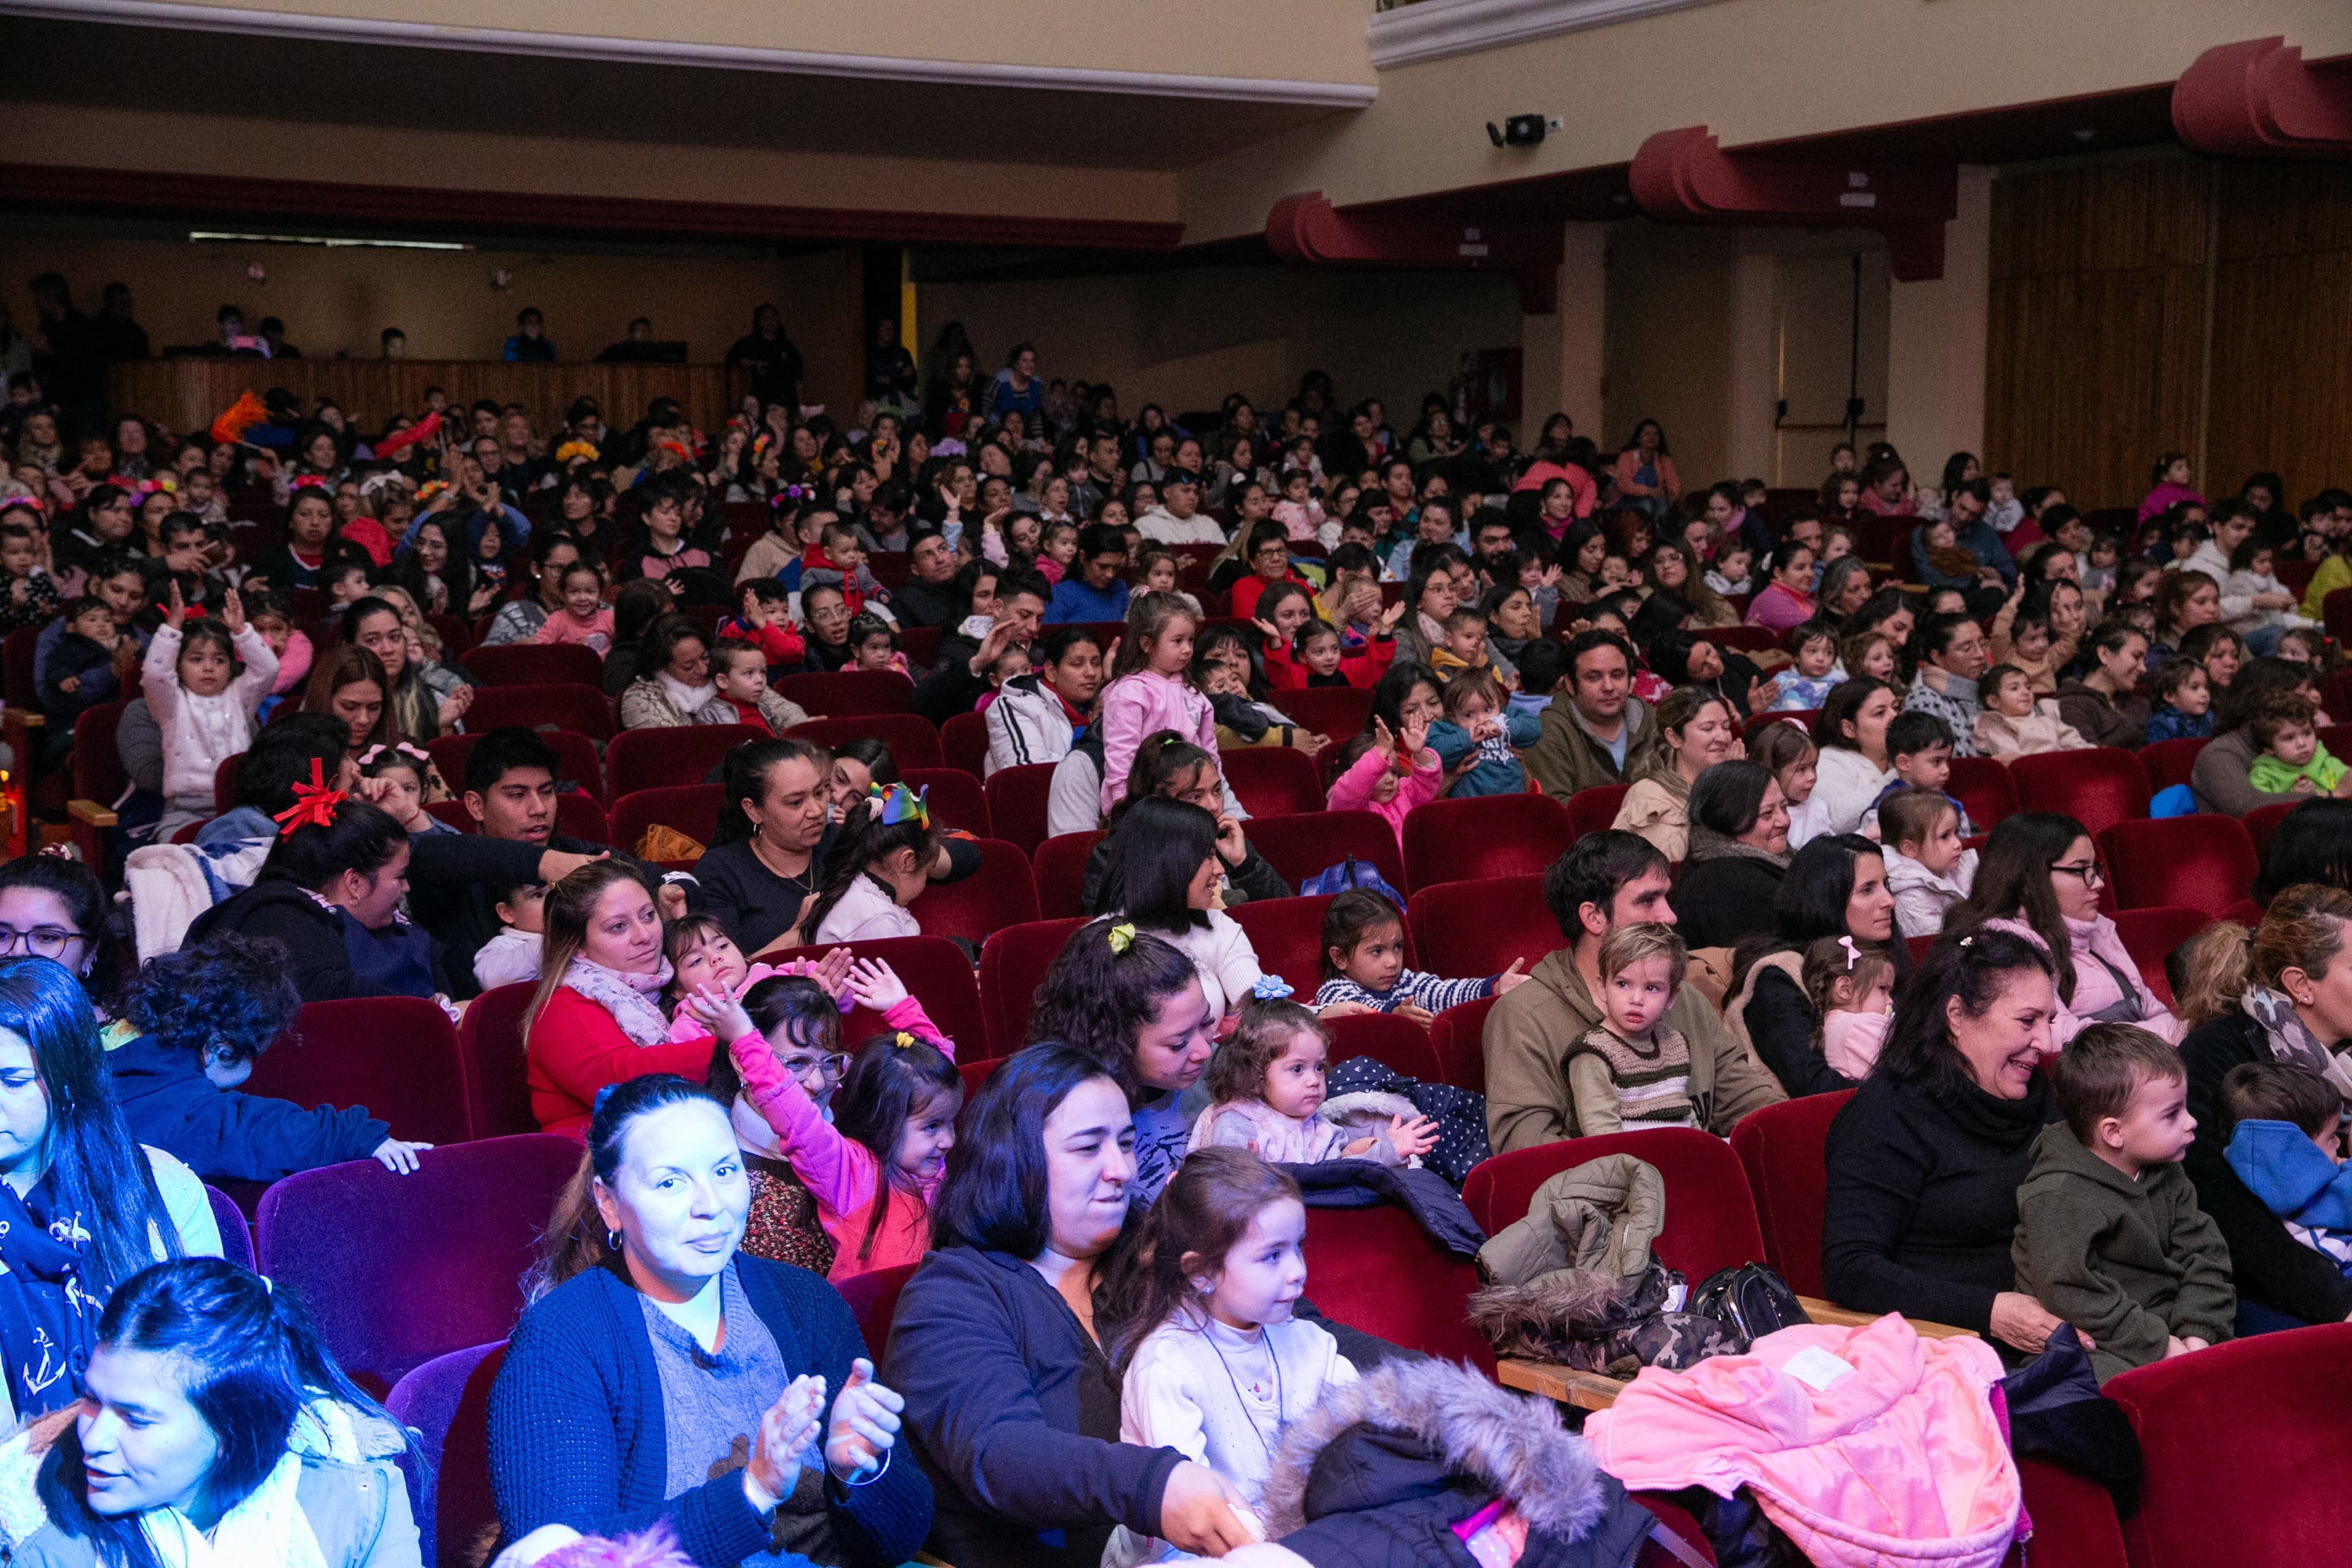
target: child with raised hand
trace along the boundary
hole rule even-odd
[[[171,586],[163,626],[155,632],[142,666],[142,687],[163,737],[166,808],[155,830],[160,843],[179,826],[213,816],[215,805],[215,777],[221,763],[248,749],[256,710],[277,678],[278,659],[266,640],[247,623],[236,591],[226,591],[220,617],[188,623],[188,615],[176,581]]]
[[[540,645],[575,645],[586,647],[602,658],[611,649],[614,635],[614,610],[604,600],[603,574],[594,566],[583,562],[565,568],[562,581],[562,607],[547,617],[530,641]]]
[[[862,809],[854,805],[844,813],[826,871],[800,922],[814,945],[921,934],[920,926],[907,908],[924,891],[939,852],[939,835],[928,813],[927,790],[919,794],[900,784],[870,786]]]
[[[762,578],[741,585],[739,615],[721,623],[718,629],[721,638],[732,638],[751,643],[759,649],[768,668],[799,669],[807,653],[803,639],[789,620],[790,595],[783,584],[772,578]]]
[[[1098,724],[1105,743],[1099,806],[1107,816],[1122,797],[1137,750],[1147,736],[1168,730],[1213,756],[1217,749],[1214,712],[1208,698],[1187,679],[1199,621],[1182,600],[1171,595],[1144,593],[1131,598],[1126,629],[1116,663],[1116,677],[1102,689]]]
[[[1882,1048],[1892,1013],[1894,972],[1892,961],[1882,949],[1856,943],[1851,936],[1822,937],[1806,949],[1801,983],[1822,1021],[1815,1044],[1829,1066],[1843,1076],[1857,1081],[1871,1074]]]
[[[2091,747],[2091,742],[2060,716],[2057,702],[2053,698],[2038,698],[2028,672],[2011,664],[1993,665],[1979,680],[1980,706],[1971,731],[1978,754],[2004,762],[2019,756]]]
[[[1393,661],[1396,648],[1392,629],[1405,608],[1402,600],[1381,615],[1373,636],[1358,653],[1348,654],[1340,632],[1328,623],[1312,618],[1298,627],[1293,637],[1286,639],[1272,624],[1260,619],[1258,627],[1265,638],[1262,653],[1269,689],[1279,691],[1320,688],[1372,688]]]
[[[1484,670],[1459,671],[1444,688],[1442,700],[1444,719],[1430,727],[1427,739],[1451,780],[1444,793],[1451,798],[1525,793],[1527,779],[1517,752],[1534,745],[1541,732],[1536,716],[1507,709],[1507,697],[1498,680]]]
[[[1287,999],[1290,988],[1276,977],[1265,975],[1239,1013],[1237,1027],[1212,1058],[1204,1081],[1211,1102],[1195,1121],[1188,1148],[1193,1152],[1209,1147],[1244,1148],[1274,1163],[1319,1163],[1329,1160],[1363,1158],[1391,1165],[1410,1165],[1436,1144],[1437,1126],[1399,1096],[1354,1096],[1348,1124],[1324,1114],[1329,1048],[1329,1033],[1311,1011]]]
[[[2290,693],[2267,698],[2258,705],[2250,721],[2253,739],[2260,751],[2250,768],[2249,784],[2258,792],[2275,795],[2331,795],[2345,776],[2347,764],[2331,755],[2317,738],[2313,704],[2302,697]]]
[[[1292,1178],[1243,1150],[1209,1148],[1191,1155],[1145,1216],[1132,1259],[1112,1288],[1128,1331],[1111,1346],[1112,1364],[1121,1370],[1121,1443],[1174,1449],[1231,1483],[1242,1499],[1236,1513],[1255,1535],[1264,1531],[1255,1513],[1283,1426],[1311,1411],[1327,1389],[1356,1382],[1357,1373],[1328,1330],[1293,1314],[1306,1287],[1304,1205]],[[1105,1568],[1192,1560],[1164,1541],[1121,1528],[1114,1531],[1101,1559]]]
[[[378,788],[365,792],[365,798],[398,820],[413,839],[425,835],[454,835],[457,830],[438,820],[425,809],[425,797],[435,776],[429,754],[407,742],[371,745],[355,761],[362,779],[384,781]]]
[[[743,1004],[709,983],[689,993],[681,1006],[725,1040],[745,1099],[775,1135],[777,1151],[815,1197],[820,1220],[837,1250],[829,1277],[835,1281],[919,1260],[929,1247],[929,1204],[941,1178],[963,1092],[950,1041],[938,1032],[888,966],[868,961],[851,964],[848,984],[858,1002],[883,1016],[892,1029],[867,1041],[854,1055],[831,1098],[831,1120],[753,1026]]]
[[[1945,795],[1933,791],[1905,788],[1881,796],[1876,821],[1886,870],[1886,886],[1895,900],[1895,912],[1901,934],[1906,938],[1937,936],[1941,933],[1948,912],[1970,894],[1978,862],[1978,851],[1963,847],[1958,807]]]
[[[2152,704],[2144,743],[2152,744],[2164,740],[2210,737],[2214,728],[2210,683],[2202,663],[2176,656],[2160,662],[2148,678],[2148,690]]]
[[[1327,908],[1320,938],[1322,978],[1312,1005],[1322,1018],[1387,1012],[1425,1026],[1446,1008],[1490,995],[1505,994],[1528,980],[1517,959],[1502,973],[1480,979],[1448,980],[1405,966],[1403,922],[1396,908],[1377,891],[1357,888],[1337,895]]]
[[[1775,677],[1771,684],[1772,697],[1767,711],[1818,711],[1830,691],[1837,683],[1838,646],[1834,629],[1825,622],[1807,621],[1790,628],[1781,636],[1781,647],[1791,656],[1792,665]]]
[[[1444,770],[1436,752],[1427,748],[1428,721],[1418,717],[1407,721],[1402,751],[1397,737],[1384,721],[1374,715],[1370,735],[1359,733],[1343,744],[1339,753],[1339,770],[1326,795],[1329,810],[1370,810],[1388,822],[1402,846],[1402,822],[1411,809],[1437,798],[1443,786]]]
[[[1572,1047],[1566,1067],[1576,1126],[1586,1135],[1643,1128],[1702,1125],[1689,1093],[1690,1059],[1686,1037],[1664,1021],[1684,978],[1687,962],[1684,945],[1670,925],[1632,922],[1617,927],[1602,943],[1598,955],[1603,1019]]]
[[[668,1038],[675,1043],[702,1037],[707,1032],[683,1005],[684,999],[706,985],[741,1001],[755,984],[781,973],[807,973],[800,964],[782,971],[772,965],[750,963],[721,923],[710,916],[690,914],[667,922],[664,934],[665,952],[672,967],[671,993],[677,1003]],[[849,956],[844,948],[824,955],[827,961],[839,960],[837,970],[845,977]],[[838,996],[842,989],[838,980],[827,988]]]
[[[2094,1371],[2102,1384],[2123,1371],[2192,1352],[2232,1337],[2236,1301],[2228,1247],[2179,1163],[2190,1146],[2197,1123],[2186,1109],[2187,1072],[2177,1051],[2160,1037],[2134,1025],[2108,1023],[2085,1027],[2067,1043],[2053,1072],[2053,1094],[2064,1120],[2043,1128],[2034,1142],[2032,1162],[2017,1193],[2019,1219],[2011,1248],[2017,1288],[2077,1329],[2090,1352]]]
[[[2320,1252],[2347,1278],[2352,1278],[2352,1168],[2344,1162],[2344,1104],[2337,1088],[2321,1074],[2292,1062],[2255,1061],[2234,1066],[2223,1079],[2220,1100],[2225,1160],[2233,1172],[2300,1244]]]

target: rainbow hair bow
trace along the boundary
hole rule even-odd
[[[928,784],[919,794],[901,784],[869,784],[868,805],[883,826],[894,826],[910,820],[926,828],[931,826],[928,808]]]

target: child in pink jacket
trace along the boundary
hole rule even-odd
[[[1409,723],[1404,739],[1407,761],[1400,758],[1397,738],[1383,721],[1374,717],[1372,734],[1351,737],[1341,751],[1341,770],[1328,792],[1327,804],[1330,810],[1370,810],[1388,822],[1402,846],[1402,823],[1411,809],[1437,798],[1443,784],[1443,767],[1435,752],[1425,745],[1426,721]]]
[[[1136,596],[1129,607],[1126,642],[1119,659],[1122,673],[1102,690],[1099,722],[1105,744],[1099,805],[1106,815],[1126,795],[1130,767],[1145,738],[1167,730],[1214,757],[1217,748],[1213,711],[1208,700],[1186,679],[1198,621],[1192,608],[1175,594],[1149,593]]]

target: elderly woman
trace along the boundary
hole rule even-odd
[[[1894,896],[1888,889],[1880,846],[1857,835],[1834,835],[1814,839],[1796,853],[1774,896],[1772,930],[1742,943],[1735,961],[1732,994],[1725,1002],[1726,1021],[1793,1097],[1843,1090],[1853,1083],[1830,1066],[1815,1044],[1822,1020],[1801,983],[1806,949],[1822,938],[1849,938],[1861,947],[1886,950],[1898,977],[1908,969],[1907,951],[1896,939]]]
[[[2285,889],[2273,897],[2250,943],[2238,926],[2219,922],[2194,939],[2180,1001],[2195,1026],[2180,1044],[2189,1079],[2189,1109],[2198,1124],[2184,1166],[2229,1247],[2238,1298],[2241,1333],[2339,1321],[2352,1314],[2352,1286],[2330,1258],[2304,1243],[2250,1190],[2224,1156],[2234,1129],[2223,1110],[2222,1082],[2233,1069],[2248,1063],[2284,1063],[2311,1069],[2346,1098],[2352,1098],[2352,1068],[2336,1052],[2352,1035],[2352,895],[2339,887],[2311,882]]]
[[[590,1126],[583,1168],[559,1203],[545,1263],[551,1287],[517,1322],[488,1403],[490,1474],[502,1531],[511,1541],[553,1523],[605,1537],[666,1521],[698,1564],[802,1559],[876,1568],[901,1563],[921,1546],[931,1513],[930,1489],[918,1466],[892,1462],[902,1400],[876,1379],[847,1304],[808,1271],[739,1254],[751,1194],[727,1110],[694,1083],[662,1073],[632,1079],[604,1098]]]
[[[1822,1261],[1825,1290],[1839,1304],[1872,1313],[1893,1312],[1987,1334],[2010,1350],[2036,1354],[2062,1320],[2017,1289],[2011,1248],[2018,1222],[2017,1189],[2028,1172],[2039,1133],[2060,1115],[2039,1063],[2052,1050],[2050,1025],[2057,1005],[2044,950],[2004,930],[1941,938],[1901,989],[1877,1068],[1839,1112],[1828,1133]]]
[[[905,1393],[908,1443],[929,1477],[938,1505],[930,1548],[959,1568],[1093,1568],[1116,1525],[1213,1557],[1251,1539],[1229,1507],[1230,1485],[1174,1450],[1119,1443],[1120,1383],[1103,1349],[1113,1326],[1097,1316],[1129,1217],[1136,1165],[1129,1094],[1093,1053],[1071,1045],[1047,1042],[1023,1049],[989,1079],[970,1104],[932,1212],[938,1246],[900,1295],[883,1368],[887,1382]]]
[[[1739,721],[1728,700],[1686,686],[1667,694],[1654,710],[1663,747],[1654,763],[1635,777],[1611,826],[1638,835],[1675,863],[1685,859],[1689,826],[1687,805],[1693,782],[1710,767],[1740,755]]]
[[[1707,768],[1691,785],[1688,805],[1690,826],[1685,864],[1669,900],[1680,933],[1690,948],[1727,947],[1773,930],[1773,904],[1790,863],[1790,813],[1780,787],[1769,770],[1753,762],[1733,759]],[[1795,735],[1790,726],[1772,726]]]
[[[2014,932],[2051,954],[2058,1005],[2051,1023],[2053,1042],[2061,1047],[2093,1022],[2136,1024],[2178,1045],[2187,1028],[2150,991],[2112,921],[2099,911],[2099,891],[2107,879],[2091,837],[2073,817],[2053,813],[2023,812],[2002,819],[1985,843],[1969,900],[1948,912],[1946,930],[1965,932],[1990,926]]]

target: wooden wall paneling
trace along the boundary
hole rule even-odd
[[[2282,474],[2289,507],[2327,485],[2352,482],[2352,167],[2329,163],[2231,163],[2221,167],[2208,493],[2233,493],[2249,472],[2270,468]]]
[[[751,384],[748,371],[721,365],[601,363],[516,364],[462,361],[209,358],[175,358],[121,363],[110,367],[113,406],[140,412],[182,433],[204,429],[247,390],[289,389],[309,407],[320,397],[331,398],[362,430],[379,431],[394,414],[420,415],[426,388],[440,385],[458,407],[481,398],[524,405],[542,436],[560,427],[568,405],[584,394],[599,400],[607,426],[625,430],[636,424],[656,396],[677,397],[699,429],[718,430]]]

